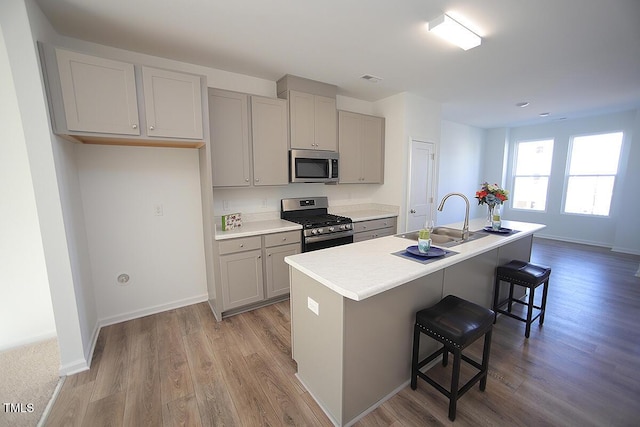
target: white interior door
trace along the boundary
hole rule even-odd
[[[406,231],[418,230],[422,228],[427,220],[434,219],[435,164],[435,144],[418,140],[412,139],[410,149],[408,183],[407,212]]]

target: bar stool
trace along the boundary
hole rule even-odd
[[[411,389],[416,390],[418,376],[425,380],[443,394],[449,398],[449,412],[448,416],[451,421],[455,421],[457,400],[472,387],[476,382],[480,381],[480,390],[484,391],[486,386],[493,322],[495,315],[493,311],[452,295],[448,295],[435,305],[417,312],[414,330],[411,381]],[[443,354],[443,366],[447,365],[449,351],[454,356],[450,390],[447,390],[419,369]],[[421,332],[441,343],[443,347],[419,362],[419,345]],[[461,352],[484,334],[484,346],[481,364],[474,361]],[[480,371],[459,389],[459,380],[461,359]]]
[[[539,316],[539,326],[543,325],[545,313],[549,279],[551,272],[551,268],[545,266],[541,266],[518,260],[513,260],[510,262],[497,268],[495,281],[494,294],[493,309],[495,313],[494,324],[497,320],[497,312],[526,323],[525,337],[529,339],[531,325]],[[528,302],[524,302],[519,299],[513,297],[514,285],[525,287],[529,289],[529,295]],[[500,281],[510,282],[509,296],[505,301],[499,302]],[[512,313],[512,306],[514,302],[527,306],[527,317],[525,318]],[[543,285],[543,292],[541,306],[534,305],[534,296],[535,290],[539,285]],[[533,309],[539,310],[537,314],[533,316]],[[500,308],[506,304],[508,304],[507,310]]]

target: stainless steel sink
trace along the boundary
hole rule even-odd
[[[462,239],[462,230],[445,227],[435,227],[431,234],[432,244],[442,247],[451,247],[487,236],[486,233],[469,232],[469,237],[465,240]],[[417,245],[419,231],[409,231],[411,232],[401,233],[394,236],[397,237],[415,241]]]

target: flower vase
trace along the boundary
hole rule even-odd
[[[488,215],[486,221],[486,226],[488,227],[492,227],[493,216],[494,214],[495,204],[487,204],[488,210]]]

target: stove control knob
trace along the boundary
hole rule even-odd
[[[346,224],[345,226],[344,224],[340,226],[341,231],[342,230],[346,230],[347,229]]]
[[[329,227],[329,231],[332,232],[334,231],[334,227]]]
[[[312,229],[311,232],[312,235],[314,235],[318,233],[318,230],[316,229]]]
[[[323,232],[323,230],[324,229],[321,228],[317,229],[317,233],[320,234],[324,233]]]
[[[350,224],[345,224],[345,228],[346,230],[350,230],[352,227],[352,225]]]

